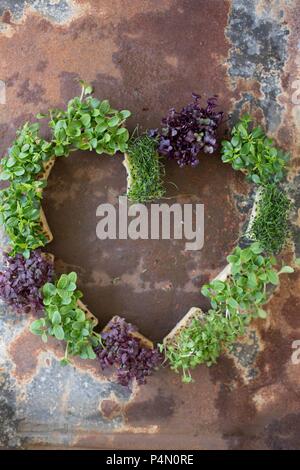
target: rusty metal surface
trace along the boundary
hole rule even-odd
[[[188,101],[193,90],[205,98],[217,92],[223,110],[235,120],[243,110],[252,111],[292,157],[287,185],[298,209],[300,205],[299,183],[300,106],[292,103],[293,83],[300,78],[299,39],[299,0],[273,0],[164,0],[159,2],[147,0],[86,0],[32,1],[0,0],[0,78],[6,84],[6,104],[0,106],[0,145],[2,154],[11,141],[18,126],[37,112],[65,104],[78,90],[74,78],[79,77],[92,83],[98,96],[109,98],[114,106],[131,109],[133,116],[130,122],[131,131],[139,122],[142,129],[158,126],[161,117],[171,105],[179,107]],[[291,363],[292,341],[300,338],[299,305],[299,271],[284,279],[268,304],[269,320],[253,323],[246,338],[237,343],[232,354],[225,354],[213,368],[200,367],[194,372],[195,384],[185,385],[167,369],[161,370],[150,379],[147,386],[130,390],[115,383],[113,378],[100,373],[97,363],[77,360],[73,366],[61,368],[58,362],[63,348],[53,340],[46,346],[28,332],[29,317],[16,315],[1,306],[0,332],[0,446],[12,448],[168,448],[259,449],[300,448],[300,366]],[[226,256],[234,245],[251,205],[251,189],[240,176],[221,163],[218,155],[203,158],[197,169],[182,170],[167,164],[167,180],[178,184],[179,196],[170,184],[168,195],[182,202],[196,200],[205,203],[205,246],[200,253],[184,252],[180,243],[158,242],[100,242],[95,235],[97,205],[104,200],[114,201],[126,189],[125,172],[120,158],[76,153],[71,158],[58,160],[50,177],[43,207],[55,238],[48,249],[56,255],[57,271],[76,269],[87,305],[99,318],[102,327],[113,314],[123,314],[151,339],[160,340],[192,305],[206,306],[199,293],[200,286],[223,268]],[[295,212],[293,232],[296,252],[300,255],[299,217]]]

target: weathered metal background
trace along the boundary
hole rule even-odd
[[[293,94],[300,79],[300,0],[108,0],[0,0],[0,79],[5,83],[6,103],[0,105],[1,154],[13,139],[16,128],[39,111],[65,104],[79,90],[74,79],[79,77],[92,83],[98,96],[109,98],[114,105],[132,110],[131,130],[138,122],[143,129],[158,125],[161,117],[171,105],[180,106],[189,100],[192,90],[201,93],[204,98],[217,93],[222,108],[234,121],[245,109],[254,114],[292,157],[287,185],[296,203],[293,232],[296,252],[300,256],[299,182],[300,106]],[[96,362],[76,361],[74,367],[61,368],[58,362],[63,350],[55,340],[46,346],[28,332],[29,317],[16,315],[2,306],[0,322],[0,446],[8,448],[113,448],[288,449],[300,448],[300,365],[291,364],[292,342],[300,338],[299,271],[284,279],[268,305],[269,317],[252,325],[246,338],[237,344],[233,355],[224,355],[213,368],[198,367],[193,385],[183,385],[178,377],[165,368],[152,376],[147,386],[130,390],[117,385],[112,377],[101,375]],[[204,249],[196,254],[183,254],[181,244],[118,244],[100,243],[95,236],[95,209],[102,199],[114,201],[125,189],[125,174],[120,158],[78,154],[69,159],[59,159],[51,175],[45,199],[45,211],[55,238],[49,249],[55,254],[58,271],[77,269],[86,301],[103,326],[113,314],[123,314],[152,339],[160,340],[192,304],[206,305],[199,294],[199,287],[224,266],[226,256],[234,245],[251,204],[251,189],[240,176],[221,163],[218,156],[205,157],[197,170],[180,170],[171,165],[167,167],[168,180],[177,183],[181,191],[176,200],[196,200],[205,203],[206,236]],[[285,256],[291,259],[293,248]]]

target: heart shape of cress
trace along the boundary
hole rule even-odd
[[[10,186],[1,191],[0,217],[9,240],[10,252],[4,255],[4,267],[0,275],[0,296],[19,309],[30,308],[44,315],[31,324],[31,330],[46,342],[49,335],[64,341],[66,346],[62,364],[68,364],[70,356],[79,356],[83,359],[99,358],[101,367],[117,366],[117,380],[126,386],[135,378],[139,384],[161,363],[163,350],[172,368],[183,373],[183,381],[191,382],[190,369],[201,363],[212,364],[226,347],[245,331],[245,327],[253,317],[266,318],[266,312],[261,308],[268,300],[270,284],[277,286],[280,274],[294,271],[290,266],[283,266],[279,271],[275,268],[276,259],[269,254],[279,252],[284,245],[288,221],[289,199],[276,183],[283,177],[287,157],[282,151],[275,148],[272,140],[267,138],[260,127],[249,130],[250,117],[246,116],[233,128],[231,141],[223,141],[222,160],[245,173],[248,179],[259,186],[245,237],[249,239],[245,248],[238,246],[227,259],[229,264],[208,284],[202,286],[202,294],[209,298],[211,307],[205,315],[199,307],[193,307],[180,319],[184,305],[178,300],[176,321],[180,320],[164,338],[159,350],[130,323],[116,315],[109,321],[100,335],[93,330],[99,321],[82,301],[82,294],[77,287],[77,274],[73,270],[53,282],[53,255],[39,252],[38,248],[52,241],[53,237],[41,205],[44,187],[57,157],[68,156],[72,150],[94,151],[98,154],[114,154],[119,151],[125,155],[124,164],[127,171],[127,196],[133,202],[148,202],[162,199],[166,193],[162,183],[163,171],[160,155],[176,160],[180,167],[198,165],[198,152],[211,153],[216,149],[216,131],[223,115],[214,111],[216,98],[209,99],[206,108],[200,108],[199,95],[193,95],[194,101],[178,113],[172,108],[163,122],[163,131],[135,137],[128,145],[129,134],[124,125],[130,114],[128,110],[119,111],[111,108],[107,100],[100,101],[91,96],[92,88],[82,82],[82,94],[69,102],[66,110],[53,110],[47,115],[53,138],[49,143],[40,137],[38,124],[25,124],[17,134],[17,139],[2,162],[1,180],[10,180]],[[140,320],[141,308],[148,319],[149,335],[154,322],[160,326],[160,317],[153,318],[153,311],[160,312],[158,305],[150,304],[154,289],[164,292],[170,290],[168,283],[175,270],[174,290],[169,293],[170,299],[181,288],[179,300],[197,291],[201,285],[193,286],[193,277],[199,277],[206,261],[205,252],[186,254],[182,248],[174,259],[174,246],[166,239],[149,249],[149,240],[130,240],[134,243],[126,253],[121,246],[114,248],[115,240],[108,240],[111,249],[106,248],[103,260],[113,260],[118,252],[123,256],[116,262],[120,271],[113,279],[106,273],[110,285],[121,280],[125,287],[124,301],[128,296],[128,284],[140,290],[139,301],[149,289],[148,308],[141,302],[137,303],[136,319]],[[211,200],[208,182],[214,182],[219,192],[215,198],[214,214],[220,214],[207,230],[211,237],[224,237],[223,224],[228,228],[228,216],[235,204],[223,205],[225,176],[215,158],[207,165],[208,159],[203,161],[202,172],[197,174],[190,167],[182,178],[171,165],[166,165],[166,172],[175,187],[182,187],[185,177],[190,193],[175,195],[181,204],[188,202],[199,202],[199,196],[208,207]],[[119,162],[116,158],[107,174],[101,170],[101,178],[97,177],[97,169],[90,174],[97,198],[114,202],[122,187],[114,182]],[[140,269],[133,274],[123,272],[129,253],[134,253],[133,262]],[[77,159],[80,164],[75,185],[84,178],[83,155],[78,154]],[[148,256],[148,266],[140,262],[137,246],[140,242],[140,249]],[[276,244],[269,235],[271,223],[276,226]],[[113,190],[113,195],[98,188],[100,179],[105,178],[102,188]],[[94,269],[94,287],[103,280]],[[97,246],[96,240],[87,236],[87,247]],[[163,267],[156,270],[154,260],[162,261]],[[109,290],[107,306],[114,293]],[[79,184],[79,198],[85,192]],[[97,261],[98,255],[91,251],[92,257]],[[280,207],[274,216],[273,206]],[[188,266],[186,277],[181,272]],[[62,215],[67,221],[70,213]],[[74,217],[75,222],[80,222],[80,217]],[[164,251],[168,242],[167,258]],[[76,196],[73,186],[70,193]],[[207,255],[214,252],[210,247]],[[233,237],[231,229],[228,240]]]

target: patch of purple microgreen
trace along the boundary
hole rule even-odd
[[[3,264],[0,269],[0,298],[18,312],[30,313],[29,312],[37,313],[43,310],[43,305],[42,296],[40,289],[44,284],[53,280],[54,274],[53,264],[43,256],[41,250],[38,249],[31,252],[28,259],[24,258],[22,254],[18,254],[13,257],[4,252],[3,258]]]
[[[143,346],[140,339],[131,334],[137,330],[131,324],[126,322],[122,317],[117,320],[111,321],[108,325],[107,330],[101,333],[102,341],[102,345],[98,346],[95,350],[100,362],[100,367],[104,370],[115,366],[117,370],[117,380],[121,385],[126,386],[130,385],[135,379],[138,384],[146,384],[146,377],[150,375],[162,362],[163,358],[160,352],[156,349],[150,349]]]
[[[160,132],[157,128],[149,131],[149,136],[157,139],[158,143],[158,150],[159,154],[173,160],[176,160],[179,166],[183,167],[187,165],[194,167],[199,164],[199,156],[200,152],[211,154],[218,148],[216,132],[219,125],[222,120],[223,115],[222,111],[216,112],[215,109],[217,105],[217,96],[212,97],[207,100],[207,107],[200,107],[200,96],[194,93],[192,93],[193,101],[185,107],[178,113],[173,107],[169,111],[166,117],[161,120],[162,128]]]

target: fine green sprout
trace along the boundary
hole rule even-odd
[[[288,196],[281,188],[274,184],[270,184],[264,187],[263,186],[257,205],[257,213],[249,230],[249,235],[252,240],[258,241],[267,253],[276,254],[282,250],[290,233],[289,226],[289,215],[291,207],[291,202]]]
[[[126,158],[127,171],[129,172],[129,185],[127,193],[129,200],[136,202],[148,202],[159,199],[165,195],[165,190],[163,184],[163,179],[164,169],[160,157],[157,152],[157,144],[155,140],[145,135],[143,135],[130,140]]]

